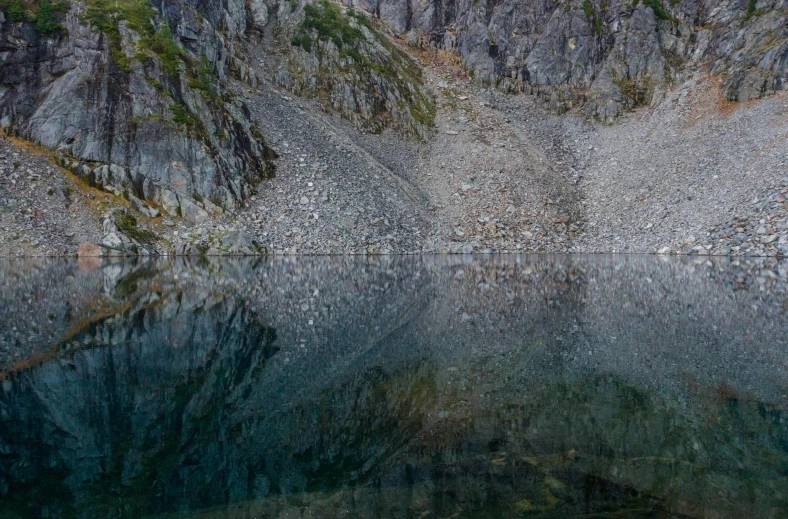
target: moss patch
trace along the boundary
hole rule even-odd
[[[112,221],[124,235],[144,246],[154,248],[159,241],[159,237],[155,234],[149,231],[145,230],[139,228],[136,218],[127,212],[123,211],[117,211],[112,214]]]

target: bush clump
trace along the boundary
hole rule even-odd
[[[757,0],[749,0],[748,7],[744,19],[748,20],[755,16],[761,15],[761,11],[758,11],[757,6]]]
[[[54,34],[62,28],[58,20],[58,14],[68,12],[71,8],[70,3],[66,0],[60,0],[54,3],[50,0],[28,0],[26,3],[21,0],[1,0],[0,5],[6,12],[10,20],[15,23],[28,21],[35,23],[36,30],[40,33],[45,35]]]
[[[214,88],[212,83],[213,69],[210,63],[205,55],[202,55],[195,77],[188,82],[189,87],[202,93],[205,98],[221,103],[221,101]]]
[[[175,103],[170,106],[170,109],[173,115],[172,121],[177,124],[182,125],[191,130],[202,128],[202,124],[198,117],[191,113],[186,105],[179,103]]]
[[[164,68],[174,75],[178,75],[179,66],[182,62],[181,55],[181,49],[172,37],[169,25],[166,22],[162,24],[162,28],[152,34],[141,39],[141,45],[151,51],[158,56]]]
[[[584,13],[586,17],[589,21],[593,21],[594,29],[597,34],[603,33],[602,20],[593,4],[588,0],[584,0],[582,6]]]
[[[304,6],[305,17],[301,27],[307,32],[316,31],[318,40],[326,41],[331,40],[338,48],[351,47],[355,46],[357,42],[365,40],[364,35],[360,29],[351,25],[347,18],[340,13],[337,8],[326,0],[321,0],[318,4]]]
[[[644,6],[651,8],[657,18],[661,20],[667,21],[671,21],[676,22],[675,18],[670,15],[659,0],[643,0]],[[640,4],[640,0],[635,0],[632,5],[635,7]],[[676,5],[675,0],[671,0],[671,5]]]
[[[15,23],[25,21],[25,8],[19,0],[15,0],[9,3],[10,5],[2,7],[6,8],[7,13],[10,20]]]
[[[178,74],[179,66],[182,62],[180,48],[173,38],[168,24],[164,21],[161,28],[157,30],[153,22],[159,14],[149,0],[128,0],[121,2],[114,0],[88,0],[88,6],[86,18],[90,24],[108,36],[113,48],[113,57],[120,68],[129,71],[130,59],[124,55],[120,48],[120,36],[119,23],[124,20],[128,27],[142,36],[140,43],[144,50],[148,50],[159,58],[164,68],[174,75]]]

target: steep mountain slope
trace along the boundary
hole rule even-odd
[[[106,195],[87,190],[77,198],[94,203],[95,221],[64,224],[70,200],[40,198],[57,204],[54,239],[35,235],[26,203],[53,174],[11,143],[5,144],[0,185],[0,252],[7,254],[76,252],[80,242],[99,242],[105,253],[355,253],[495,251],[648,252],[788,254],[788,124],[786,96],[786,7],[783,1],[739,3],[679,2],[560,2],[360,3],[349,7],[330,2],[242,0],[114,3],[101,0],[72,3],[70,8],[29,0],[29,12],[11,15],[15,0],[4,0],[0,63],[0,120],[7,131],[53,149],[60,163]],[[122,206],[131,218],[110,212]]]
[[[255,85],[255,76],[238,47],[242,39],[253,37],[267,19],[267,6],[234,0],[219,2],[169,2],[89,0],[59,7],[52,26],[42,30],[40,22],[46,1],[30,3],[31,11],[20,19],[3,19],[2,34],[0,121],[5,130],[60,152],[67,166],[91,184],[156,204],[170,215],[184,216],[193,223],[224,210],[239,207],[261,180],[272,175],[274,153],[266,144],[257,122],[250,119],[249,107],[235,99],[226,84],[230,77]],[[330,35],[316,41],[315,52],[334,49],[332,66],[341,69],[354,60],[353,71],[372,71],[351,83],[334,81],[336,88],[348,91],[347,116],[360,112],[359,119],[380,130],[389,123],[424,136],[430,120],[431,102],[418,87],[419,73],[409,59],[379,36],[363,18],[352,30],[345,16],[340,30],[351,35],[350,47],[369,40],[369,49],[338,53]],[[300,73],[301,86],[315,93],[330,88],[313,80],[331,68],[324,62],[311,63],[307,54],[299,63],[310,70]],[[320,12],[312,11],[312,24],[319,24],[334,8],[325,3]],[[290,40],[280,46],[289,52]]]
[[[607,122],[626,109],[649,103],[660,88],[681,77],[688,65],[699,66],[724,77],[723,91],[728,99],[744,101],[783,89],[788,81],[788,3],[784,0],[642,0],[540,0],[536,1],[420,0],[362,0],[357,4],[374,13],[415,42],[434,45],[458,53],[477,79],[515,90],[535,93],[547,99],[553,108],[562,111],[581,104],[588,115]]]
[[[147,0],[118,3],[99,0],[72,3],[69,12],[60,17],[61,28],[43,34],[33,22],[6,20],[2,27],[4,51],[0,68],[2,125],[6,130],[60,152],[68,165],[88,182],[159,204],[169,213],[188,215],[203,211],[215,212],[238,205],[249,193],[250,188],[272,172],[271,152],[246,114],[248,109],[230,98],[220,83],[232,67],[241,68],[228,40],[203,19],[205,15],[188,6],[171,5],[167,11],[172,20],[160,17]]]

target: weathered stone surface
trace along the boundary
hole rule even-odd
[[[251,234],[241,231],[227,231],[214,233],[197,240],[190,242],[184,242],[175,245],[175,254],[188,256],[201,255],[209,256],[216,255],[233,255],[252,256],[267,255],[270,251]]]
[[[72,11],[62,17],[63,30],[47,37],[37,32],[33,23],[3,23],[0,29],[0,115],[4,129],[88,163],[75,172],[91,183],[132,193],[140,199],[158,201],[171,215],[178,209],[169,203],[167,191],[190,197],[196,193],[222,207],[236,207],[249,196],[255,184],[272,173],[270,162],[273,155],[249,117],[243,102],[225,96],[223,82],[232,71],[241,68],[228,36],[240,37],[246,29],[246,10],[242,1],[234,0],[222,9],[200,4],[194,7],[181,2],[169,3],[158,25],[169,23],[177,45],[183,47],[185,59],[175,69],[167,69],[155,54],[140,48],[140,37],[120,22],[120,52],[131,58],[128,66],[119,62],[111,40],[86,24],[84,2],[72,2]],[[196,87],[194,81],[203,58],[210,69],[210,93],[205,86]],[[224,36],[218,29],[229,28]],[[139,61],[140,52],[147,57]]]
[[[581,2],[505,0],[491,4],[472,0],[449,2],[442,0],[364,0],[360,3],[345,1],[371,13],[401,32],[410,32],[409,41],[443,48],[459,54],[476,79],[504,88],[536,93],[545,98],[553,108],[562,111],[589,100],[586,114],[606,121],[628,108],[649,103],[655,89],[676,78],[689,66],[706,67],[715,74],[724,75],[724,94],[731,100],[754,99],[785,88],[788,73],[788,1],[757,2],[754,9],[746,2],[719,2],[715,0],[683,0],[679,2],[655,2],[656,8],[627,0],[597,0]]]
[[[80,258],[85,257],[99,257],[103,255],[103,249],[98,245],[90,243],[84,242],[80,244],[77,254]]]
[[[139,227],[136,218],[128,212],[123,210],[117,210],[105,216],[102,226],[104,235],[101,244],[105,250],[105,255],[118,255],[122,256],[129,255],[157,255],[168,252],[169,248],[165,242],[153,232]]]
[[[284,64],[276,70],[276,83],[298,95],[319,99],[325,108],[337,112],[363,130],[375,133],[391,128],[406,134],[427,138],[431,134],[436,103],[424,85],[420,68],[408,55],[387,39],[365,14],[350,10],[343,12],[341,6],[323,1],[309,6],[313,11],[311,20],[301,7],[295,12],[289,12],[278,20],[278,27],[284,36],[279,41],[268,44],[289,47]],[[304,21],[319,20],[332,16],[339,20],[332,28],[335,32],[327,36],[307,26]]]

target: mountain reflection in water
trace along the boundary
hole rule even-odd
[[[785,264],[773,260],[514,256],[510,257],[414,257],[259,259],[157,259],[83,264],[67,261],[7,260],[0,267],[0,518],[103,518],[257,518],[760,517],[785,517],[788,509],[788,297]]]

